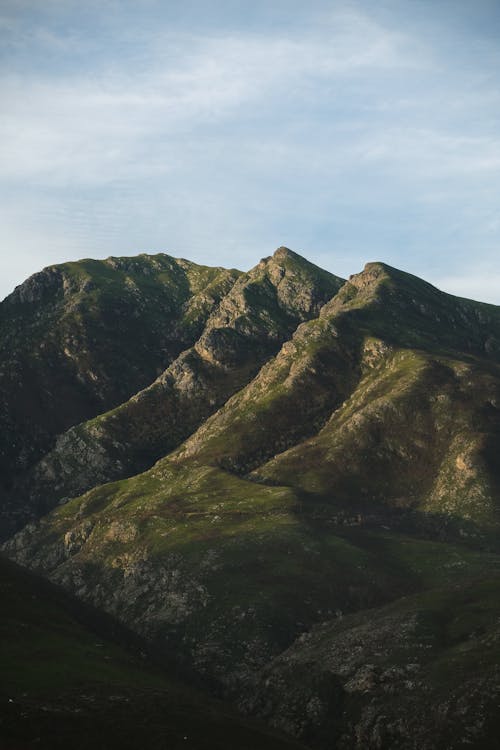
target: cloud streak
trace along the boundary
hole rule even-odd
[[[157,52],[146,73],[138,74],[129,69],[116,71],[105,69],[66,77],[3,75],[0,85],[5,112],[0,129],[4,177],[11,179],[44,176],[51,180],[100,181],[134,168],[142,169],[145,145],[150,145],[148,169],[156,158],[158,141],[182,134],[186,139],[204,127],[252,116],[256,108],[267,108],[270,102],[286,102],[292,91],[295,97],[317,94],[317,88],[366,69],[411,66],[417,64],[404,49],[404,36],[389,33],[357,15],[334,15],[328,32],[312,38],[259,37],[240,34],[236,36],[206,37],[159,35],[152,45]]]
[[[341,272],[353,272],[368,258],[378,257],[430,278],[448,278],[442,268],[452,262],[459,272],[468,243],[491,265],[500,235],[496,197],[500,184],[500,140],[495,124],[500,114],[500,93],[487,73],[492,49],[486,42],[476,68],[458,54],[465,29],[445,41],[456,57],[445,56],[432,40],[441,29],[412,23],[410,3],[406,15],[392,22],[365,3],[313,3],[310,11],[297,4],[297,22],[289,12],[273,25],[259,4],[250,30],[242,18],[203,17],[203,4],[191,3],[191,10],[199,8],[199,19],[176,21],[161,15],[163,4],[143,1],[140,14],[127,18],[128,3],[115,4],[116,18],[94,5],[49,2],[44,16],[33,3],[4,4],[0,33],[5,40],[0,79],[3,115],[0,122],[0,196],[2,200],[4,294],[31,269],[62,258],[164,248],[209,262],[247,265],[283,241]]]

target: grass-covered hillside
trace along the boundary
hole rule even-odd
[[[236,282],[208,319],[199,339],[152,385],[116,409],[68,432],[28,478],[35,496],[43,488],[55,498],[84,478],[85,493],[64,500],[46,516],[26,526],[3,546],[9,556],[118,620],[147,640],[158,657],[173,659],[181,673],[231,700],[235,705],[315,747],[357,750],[495,748],[499,718],[500,675],[497,665],[500,578],[498,437],[500,433],[500,308],[447,295],[415,277],[381,264],[371,264],[343,285],[283,248]],[[130,476],[150,436],[147,470]],[[89,473],[68,434],[85,441]],[[114,475],[107,460],[119,463]]]

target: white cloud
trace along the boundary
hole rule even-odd
[[[288,38],[277,36],[258,37],[250,34],[203,37],[160,33],[154,38],[152,62],[142,74],[129,68],[92,70],[67,77],[5,74],[0,79],[4,115],[0,124],[0,157],[2,161],[2,180],[30,180],[49,185],[102,185],[122,179],[140,179],[148,175],[173,173],[187,163],[210,127],[225,126],[224,139],[231,142],[231,124],[257,119],[256,127],[244,147],[278,164],[290,156],[307,171],[313,164],[320,171],[349,163],[356,168],[361,162],[380,166],[385,170],[402,170],[418,179],[496,171],[500,168],[500,138],[468,136],[408,125],[408,118],[395,125],[406,105],[397,95],[380,104],[377,97],[362,104],[360,100],[382,71],[428,68],[430,57],[407,35],[385,29],[360,13],[336,12],[317,36]],[[325,143],[320,155],[317,141],[304,139],[298,150],[296,140],[287,138],[286,113],[292,99],[335,100],[335,86],[363,72],[365,87],[353,103],[357,109],[338,131],[339,145]],[[275,139],[263,123],[272,111],[279,118],[282,103],[285,118],[282,132]],[[313,124],[319,136],[328,123],[321,119]],[[387,113],[384,118],[370,120],[370,111],[377,110]],[[57,45],[59,36],[37,33]],[[381,102],[391,85],[382,83]],[[446,106],[431,99],[425,106]],[[350,95],[344,91],[338,96],[348,100]],[[361,106],[368,107],[363,117],[359,111]]]
[[[370,5],[318,2],[300,13],[309,21],[302,29],[297,22],[248,32],[243,25],[207,25],[204,33],[153,21],[147,10],[163,4],[144,1],[145,24],[114,29],[110,3],[106,3],[98,38],[74,25],[11,22],[17,3],[7,2],[11,14],[0,29],[16,53],[0,75],[2,114],[0,125],[0,201],[3,278],[8,287],[31,270],[63,258],[132,253],[140,249],[162,249],[206,262],[248,265],[283,241],[340,273],[355,272],[369,256],[406,268],[409,257],[413,272],[426,276],[426,258],[462,251],[465,245],[500,240],[497,197],[500,186],[500,139],[496,131],[500,93],[491,77],[441,53],[441,47],[409,23],[377,22]],[[68,17],[69,0],[49,0],[48,5],[58,21]],[[93,1],[81,11],[88,17],[100,12]],[[31,0],[18,3],[27,12],[38,5]],[[40,66],[30,61],[31,49],[36,49]],[[340,253],[331,258],[331,248],[337,246]]]
[[[294,90],[297,97],[308,88],[315,90],[325,82],[363,70],[414,64],[400,34],[390,33],[359,15],[336,14],[319,36],[290,38],[275,36],[262,37],[240,34],[231,36],[181,37],[160,33],[154,40],[154,58],[143,75],[130,68],[118,71],[106,68],[64,78],[33,75],[4,75],[0,82],[4,113],[0,129],[1,154],[4,180],[35,178],[53,183],[69,181],[76,183],[106,182],[133,173],[143,174],[145,169],[158,168],[158,153],[161,157],[161,169],[167,171],[179,157],[178,143],[173,149],[165,148],[165,141],[173,137],[182,137],[184,143],[205,126],[255,114],[259,107],[264,112]],[[39,32],[44,41],[56,45],[60,38]]]

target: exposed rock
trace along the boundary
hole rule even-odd
[[[145,287],[169,266],[172,297],[189,270],[191,280],[173,324],[180,342],[184,323],[197,334],[150,383],[115,408],[65,432],[32,472],[27,472],[20,501],[36,516],[61,499],[50,513],[6,541],[4,552],[90,603],[116,617],[184,670],[239,706],[317,748],[344,750],[455,750],[465,745],[478,748],[497,747],[500,685],[500,584],[498,440],[500,433],[499,309],[446,295],[425,282],[376,262],[343,284],[282,247],[247,273],[215,282],[217,293],[181,260],[110,259],[106,270],[126,275],[123,286],[135,301],[134,311],[142,316]],[[61,340],[63,361],[77,364],[80,350],[93,357],[92,337],[67,331]],[[101,369],[91,364],[79,373],[83,382],[100,383]]]

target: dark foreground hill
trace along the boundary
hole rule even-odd
[[[120,621],[147,641],[158,657],[173,659],[178,669],[250,713],[318,748],[365,749],[496,747],[500,718],[500,545],[498,541],[500,501],[500,308],[446,295],[420,279],[375,262],[344,284],[283,247],[248,273],[236,276],[229,290],[216,300],[198,335],[154,382],[116,407],[59,434],[44,456],[34,456],[24,475],[13,482],[3,508],[10,527],[31,521],[3,545],[8,555]]]
[[[166,676],[166,669],[155,668],[141,650],[145,645],[111,620],[0,557],[0,590],[2,606],[0,621],[0,747],[4,750],[58,749],[71,747],[80,750],[113,750],[117,748],[183,749],[189,746],[200,750],[227,749],[229,737],[236,747],[252,750],[256,747],[286,750],[303,746],[269,730],[263,725],[242,719],[226,707]]]

